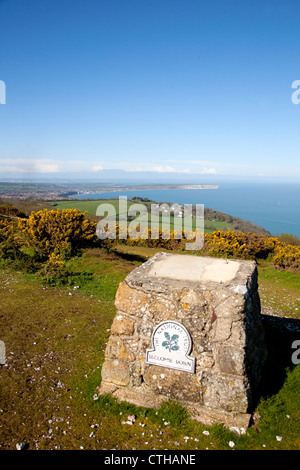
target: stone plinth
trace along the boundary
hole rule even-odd
[[[255,262],[219,259],[199,256],[159,253],[148,261],[131,272],[119,286],[115,302],[117,313],[111,327],[111,334],[105,353],[105,361],[102,368],[102,381],[98,390],[100,394],[110,393],[119,400],[147,407],[159,407],[164,400],[175,400],[184,405],[194,418],[206,424],[217,422],[230,426],[247,427],[249,423],[251,408],[259,382],[266,354],[260,312],[260,304],[257,288],[257,271]]]

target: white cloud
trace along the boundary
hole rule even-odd
[[[5,159],[0,159],[0,170],[3,172],[10,172],[31,173],[35,172],[42,173],[55,173],[59,171],[59,167],[58,163],[44,159],[39,159],[35,160],[33,159],[11,158],[7,158]]]
[[[189,168],[175,168],[168,165],[161,165],[151,166],[145,165],[147,166],[140,167],[136,167],[127,169],[126,171],[133,172],[146,172],[169,173],[173,173],[196,174],[217,174],[217,170],[214,168],[208,168],[198,169],[193,170]]]
[[[59,170],[59,166],[58,164],[48,163],[43,163],[39,162],[34,165],[36,171],[42,173],[57,173]]]
[[[0,168],[2,172],[14,172],[19,171],[24,172],[28,172],[32,171],[32,161],[25,159],[11,159],[5,158],[7,159],[0,159]]]
[[[103,170],[103,166],[101,165],[97,165],[99,164],[93,166],[93,170],[97,172],[98,171],[102,171]]]
[[[38,159],[16,158],[5,158],[0,160],[0,172],[29,173],[49,173],[47,174],[62,172],[95,172],[103,170],[103,166],[98,163],[89,162],[81,160],[60,161],[49,159]]]
[[[215,168],[205,168],[199,173],[204,174],[217,174],[217,172]]]
[[[141,164],[135,167],[133,163],[125,162],[117,164],[112,163],[102,164],[102,162],[96,162],[80,160],[69,160],[61,161],[49,159],[11,158],[0,158],[0,172],[4,173],[8,172],[21,173],[41,173],[45,174],[66,173],[68,172],[73,173],[94,173],[103,171],[104,169],[122,169],[128,172],[152,172],[159,173],[201,175],[208,174],[217,174],[216,168],[205,167],[193,168],[180,167],[161,164]]]
[[[152,171],[160,173],[173,173],[178,171],[173,168],[173,167],[167,165],[163,166],[155,166],[151,168],[151,172]]]

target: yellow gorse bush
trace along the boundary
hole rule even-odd
[[[231,231],[217,231],[209,234],[205,234],[205,239],[204,250],[211,256],[223,256],[249,259],[258,258],[265,258],[271,253],[272,253],[275,247],[280,241],[275,237],[268,237],[251,233],[247,233]]]
[[[145,227],[146,228],[134,227],[122,227],[117,223],[109,225],[104,232],[106,232],[106,238],[104,238],[104,243],[106,246],[110,245],[110,246],[120,242],[129,246],[145,246],[155,248],[176,249],[180,249],[185,247],[186,242],[193,241],[197,237],[204,234],[197,229],[192,232],[194,233],[187,232],[192,235],[192,239],[186,238],[185,230],[169,230],[156,227],[153,229]]]
[[[273,261],[276,266],[283,269],[291,269],[296,272],[300,272],[300,247],[292,245],[282,243],[277,245],[274,251]]]
[[[51,253],[48,259],[48,263],[54,267],[56,267],[58,268],[64,265],[64,261],[61,259],[60,255],[53,253]]]
[[[15,221],[9,219],[4,218],[0,220],[0,256],[6,258],[12,257],[13,258],[20,254],[20,249],[22,246],[22,242],[19,238],[19,233],[17,229],[16,230],[17,224]]]
[[[205,234],[205,242],[203,251],[210,256],[230,257],[234,258],[253,259],[259,259],[271,256],[273,263],[277,268],[288,269],[292,270],[296,272],[300,272],[300,247],[281,242],[278,237],[274,237],[260,236],[256,234],[230,231],[218,231],[209,234]]]
[[[9,219],[3,218],[4,219],[0,219],[0,231],[1,233],[5,233],[5,231],[13,231],[14,222]]]
[[[18,222],[7,219],[0,219],[0,251],[3,256],[16,258],[26,246],[34,251],[43,261],[47,260],[46,267],[48,272],[62,271],[64,267],[64,260],[75,254],[77,249],[85,246],[93,240],[97,240],[96,231],[97,224],[89,220],[84,213],[76,209],[54,210],[45,209],[37,212],[32,212],[28,219],[18,219]],[[277,237],[271,237],[250,233],[237,232],[232,230],[205,233],[203,248],[197,253],[208,256],[247,259],[265,259],[269,257],[278,269],[289,269],[300,273],[300,246],[291,245],[281,240]],[[160,227],[154,239],[150,228],[140,230],[129,226],[122,235],[120,225],[116,224],[109,227],[110,233],[107,238],[98,242],[109,248],[117,243],[123,243],[129,245],[137,245],[172,250],[176,249],[180,250],[185,249],[186,241],[193,241],[185,239],[184,232],[171,230],[167,237]]]
[[[243,259],[262,259],[271,258],[276,267],[300,272],[300,247],[288,244],[283,242],[277,237],[270,237],[253,233],[236,232],[232,230],[220,231],[222,230],[204,234],[204,245],[199,254],[210,256]],[[187,241],[183,233],[170,231],[169,238],[165,238],[161,229],[158,232],[158,238],[151,238],[151,229],[144,230],[140,233],[132,235],[129,229],[125,232],[124,237],[119,240],[120,233],[118,223],[113,228],[110,240],[105,240],[105,245],[109,241],[110,244],[118,240],[127,245],[135,245],[152,247],[156,247],[164,249],[184,249]]]
[[[88,220],[85,216],[87,214],[76,209],[54,210],[49,210],[45,209],[37,212],[32,212],[28,219],[19,219],[19,228],[20,232],[23,236],[23,240],[24,244],[33,248],[41,255],[49,257],[51,253],[58,254],[65,257],[71,254],[73,250],[83,245],[88,241],[92,240],[95,236],[96,224]]]

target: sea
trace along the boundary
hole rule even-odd
[[[127,196],[128,199],[135,196],[146,198],[158,202],[167,202],[183,204],[204,204],[204,207],[209,208],[232,215],[251,222],[264,228],[275,236],[283,233],[292,234],[300,238],[300,183],[246,183],[230,183],[226,182],[218,185],[218,189],[166,189],[132,190],[87,194],[79,194],[73,197],[77,199],[106,199],[117,198],[120,196]]]

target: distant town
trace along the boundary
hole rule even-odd
[[[76,195],[112,192],[139,190],[159,190],[188,189],[197,189],[201,190],[210,189],[218,189],[218,186],[214,185],[194,184],[181,185],[175,184],[154,184],[132,185],[119,184],[101,183],[80,183],[60,184],[44,183],[0,182],[0,198],[15,198],[29,200],[63,200],[76,197]]]

